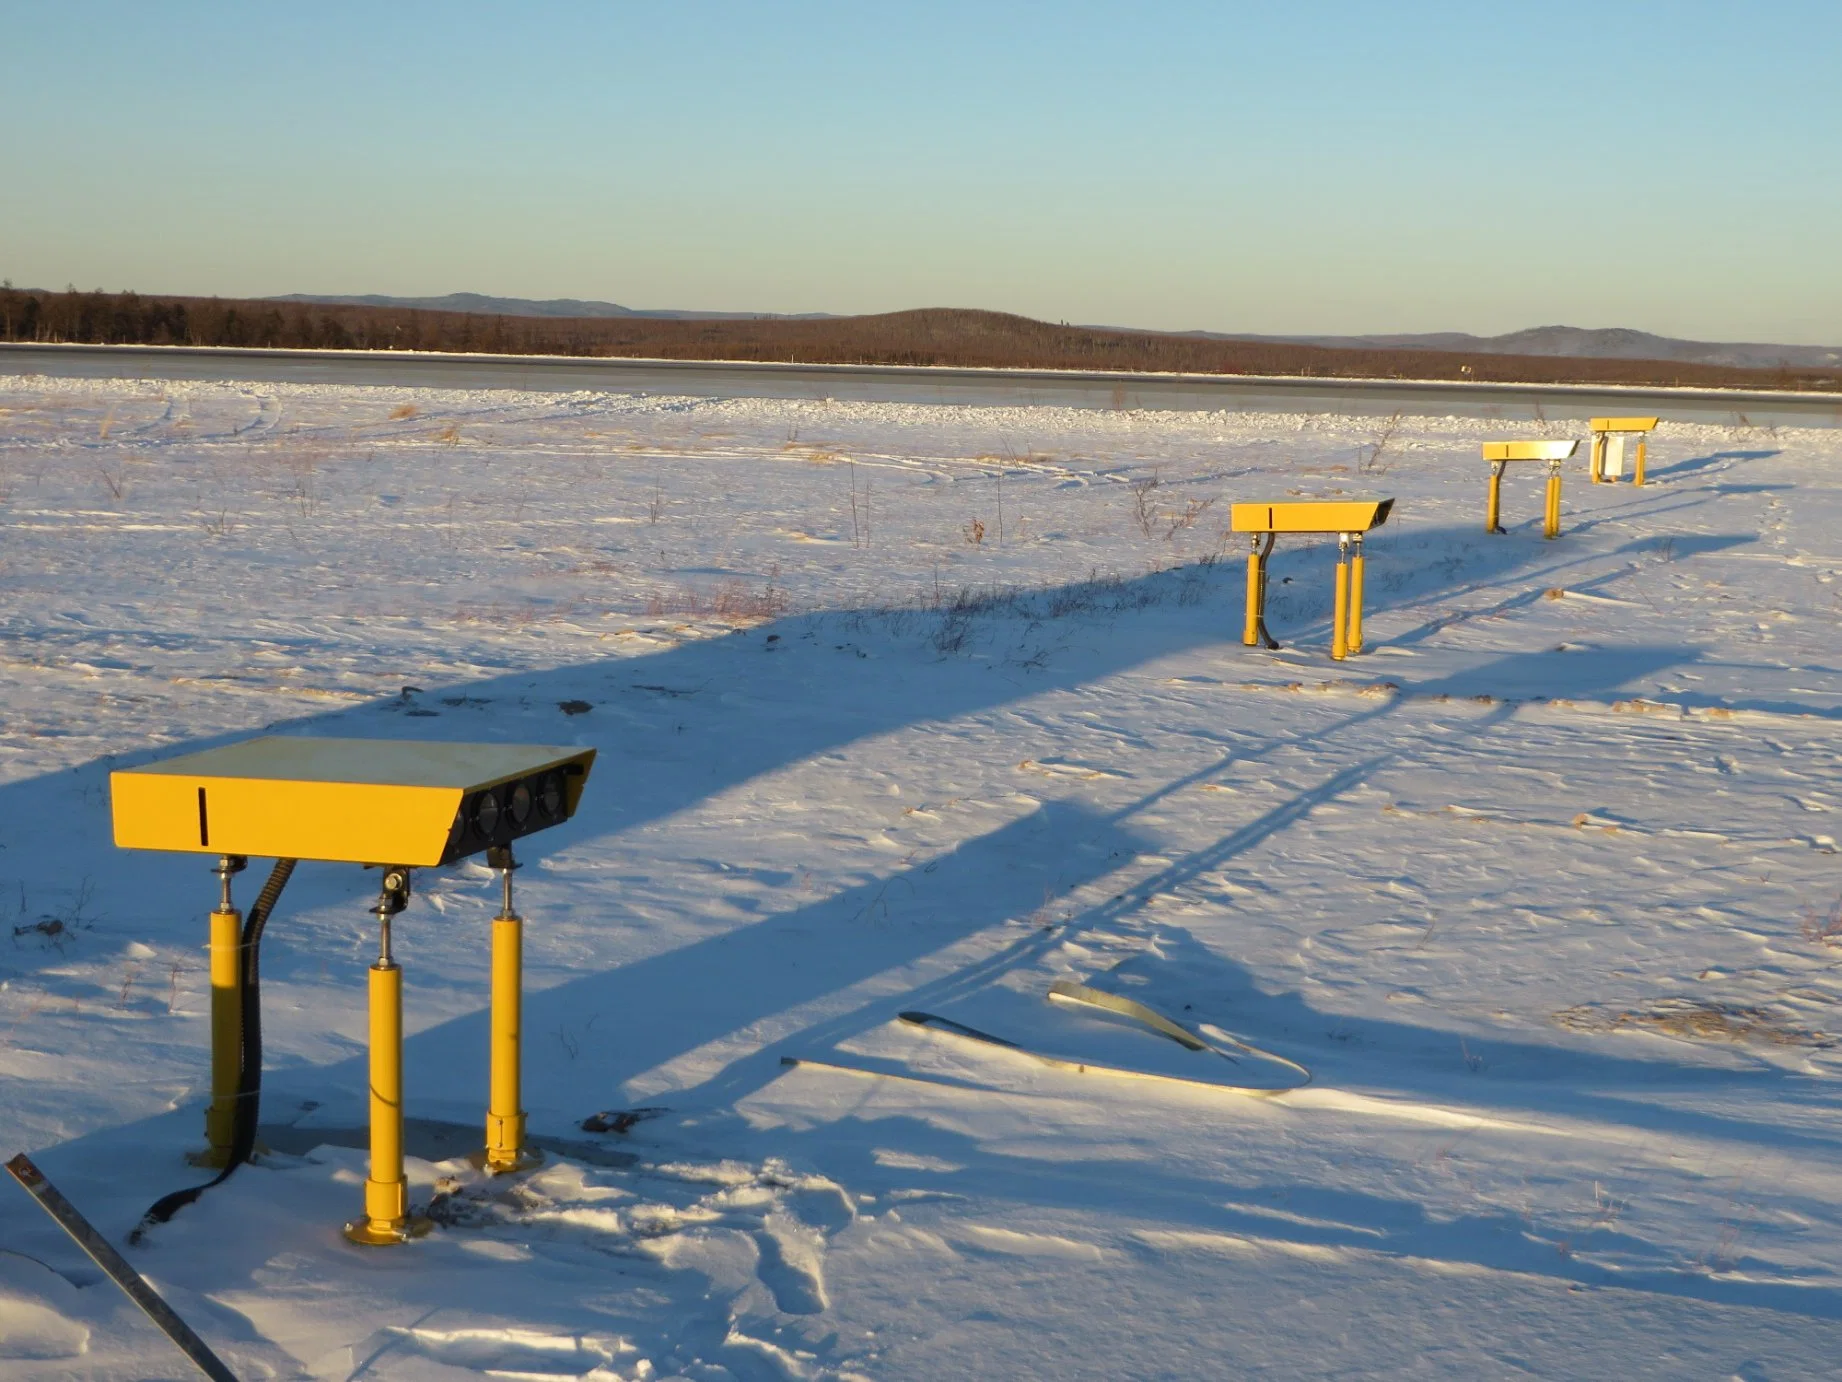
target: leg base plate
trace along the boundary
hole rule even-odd
[[[545,1161],[544,1153],[537,1149],[527,1146],[519,1149],[514,1159],[508,1163],[494,1164],[487,1149],[481,1149],[469,1154],[467,1158],[470,1165],[491,1175],[502,1175],[520,1173],[535,1169],[543,1165]]]
[[[352,1243],[365,1246],[382,1246],[399,1244],[428,1235],[434,1223],[424,1215],[410,1214],[399,1224],[380,1225],[367,1217],[350,1221],[342,1227],[343,1236]]]

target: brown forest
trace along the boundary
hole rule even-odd
[[[362,350],[406,350],[815,363],[1030,368],[1551,383],[1555,382],[1817,390],[1842,390],[1842,370],[1739,368],[1679,362],[1453,353],[1427,350],[1330,348],[1155,332],[1069,327],[996,312],[954,309],[922,309],[877,315],[811,319],[676,320],[653,318],[548,318],[466,314],[398,308],[102,293],[29,291],[0,286],[0,341]]]

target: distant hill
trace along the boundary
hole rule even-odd
[[[1072,326],[982,310],[924,309],[856,317],[644,313],[596,303],[622,315],[562,316],[420,307],[302,300],[246,300],[18,290],[0,283],[0,339],[19,341],[359,350],[416,350],[590,357],[1172,372],[1287,376],[1796,389],[1842,392],[1842,363],[1780,364],[1808,347],[1712,347],[1631,332],[1581,332],[1559,327],[1482,340],[1469,335],[1334,338],[1318,342]],[[1765,366],[1712,363],[1693,354],[1712,349],[1764,351]],[[1127,406],[1124,384],[1115,389],[1118,406]]]
[[[1582,328],[1553,324],[1485,338],[1462,332],[1447,332],[1334,336],[1266,335],[1204,331],[1169,333],[1215,340],[1265,341],[1345,349],[1406,350],[1591,359],[1674,361],[1743,368],[1832,368],[1842,364],[1842,347],[1691,341],[1625,328]],[[629,308],[619,304],[594,300],[505,298],[472,293],[454,293],[435,297],[397,297],[381,295],[285,295],[265,300],[326,305],[349,305],[509,316],[586,319],[639,318],[662,320],[836,320],[828,313],[785,314]]]
[[[267,301],[330,305],[348,305],[510,316],[587,319],[604,318],[642,318],[668,320],[821,320],[832,315],[824,313],[788,314],[705,311],[633,309],[611,302],[570,299],[537,300],[499,297],[466,292],[427,297],[400,297],[380,295],[322,295],[292,294],[263,299]]]
[[[1675,361],[1743,368],[1831,368],[1842,364],[1842,347],[1832,347],[1754,343],[1714,343],[1671,338],[1625,328],[1593,329],[1556,325],[1526,329],[1489,338],[1456,332],[1346,336],[1255,336],[1197,332],[1215,339],[1266,340],[1349,349],[1408,349],[1447,352],[1599,359]]]

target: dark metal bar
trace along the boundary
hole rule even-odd
[[[42,1173],[23,1152],[6,1163],[6,1169],[87,1254],[212,1382],[238,1382],[237,1378],[173,1309]]]

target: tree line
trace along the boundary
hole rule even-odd
[[[1000,313],[960,309],[924,309],[857,317],[705,320],[519,317],[403,308],[93,292],[28,290],[0,284],[0,341],[343,350],[389,350],[820,363],[1177,372],[1326,377],[1842,390],[1842,370],[1802,368],[1753,369],[1680,362],[1482,354],[1430,350],[1320,347],[1279,342],[1223,340],[1196,335],[1074,327]]]

